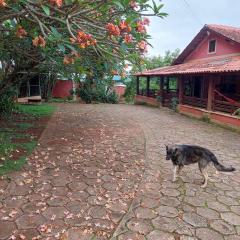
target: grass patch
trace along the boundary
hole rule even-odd
[[[16,123],[16,127],[20,130],[25,130],[30,128],[33,127],[33,124],[29,123],[25,122],[27,123],[22,122],[24,123]]]
[[[73,103],[77,102],[70,97],[65,97],[67,98],[52,98],[48,101],[51,103]]]
[[[14,147],[11,143],[11,140],[9,132],[1,132],[0,135],[0,157],[2,161],[6,160],[6,159],[11,153],[14,149]]]
[[[33,141],[20,144],[20,146],[26,150],[28,154],[31,154],[34,149],[37,145],[37,141],[34,141],[33,139]]]
[[[42,104],[40,105],[18,105],[18,110],[20,113],[29,114],[31,116],[40,117],[45,116],[49,116],[55,111],[56,107],[52,105],[46,104]]]
[[[4,175],[14,171],[18,171],[21,170],[22,166],[26,163],[26,157],[20,157],[19,159],[14,161],[10,160],[6,160],[3,165],[0,165],[0,175]]]
[[[36,135],[36,129],[41,134],[47,122],[47,117],[51,116],[54,111],[56,107],[51,105],[45,104],[40,105],[18,105],[18,111],[11,120],[6,123],[5,121],[1,123],[5,126],[2,128],[0,124],[0,175],[4,175],[9,173],[13,171],[19,171],[26,162],[27,157],[31,154],[37,145],[39,135]],[[41,124],[38,124],[40,120]]]

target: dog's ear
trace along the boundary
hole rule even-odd
[[[166,149],[168,152],[168,145],[165,144]]]

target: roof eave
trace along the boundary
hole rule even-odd
[[[172,65],[174,65],[181,64],[188,55],[191,54],[191,53],[195,48],[191,50],[192,49],[190,49],[193,44],[199,39],[200,39],[199,42],[201,42],[204,38],[206,36],[203,36],[204,32],[208,30],[208,26],[206,25],[204,25],[204,26],[193,39],[182,52],[173,62]]]

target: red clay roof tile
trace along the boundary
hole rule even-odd
[[[235,72],[240,71],[240,55],[233,55],[231,56],[219,57],[213,58],[201,59],[188,62],[183,64],[173,65],[171,66],[154,69],[135,74],[137,76],[161,76],[176,75],[187,74],[208,73],[230,72]]]
[[[209,29],[226,37],[236,42],[240,43],[240,28],[236,27],[220,25],[213,24],[210,24],[206,25]]]

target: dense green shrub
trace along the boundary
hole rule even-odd
[[[107,102],[110,103],[117,104],[119,102],[119,98],[117,94],[115,93],[117,92],[112,92],[108,94],[107,97]]]
[[[113,91],[106,90],[104,85],[97,85],[96,87],[92,87],[87,85],[83,86],[80,89],[76,90],[76,94],[79,95],[84,102],[89,103],[95,102],[98,103],[114,103],[112,104],[118,103],[118,95]]]
[[[178,98],[174,97],[171,99],[171,104],[170,102],[171,106],[171,110],[172,109],[175,111],[177,111],[177,107],[179,103],[179,102]]]
[[[10,115],[16,108],[15,102],[16,96],[16,90],[12,88],[8,88],[4,93],[0,95],[0,117],[6,117]]]
[[[90,88],[86,87],[83,87],[79,89],[79,95],[83,101],[87,103],[91,103],[92,101],[92,93]]]
[[[132,80],[126,83],[126,89],[124,95],[125,101],[128,103],[133,103],[136,92],[136,81],[134,79],[130,79]]]

